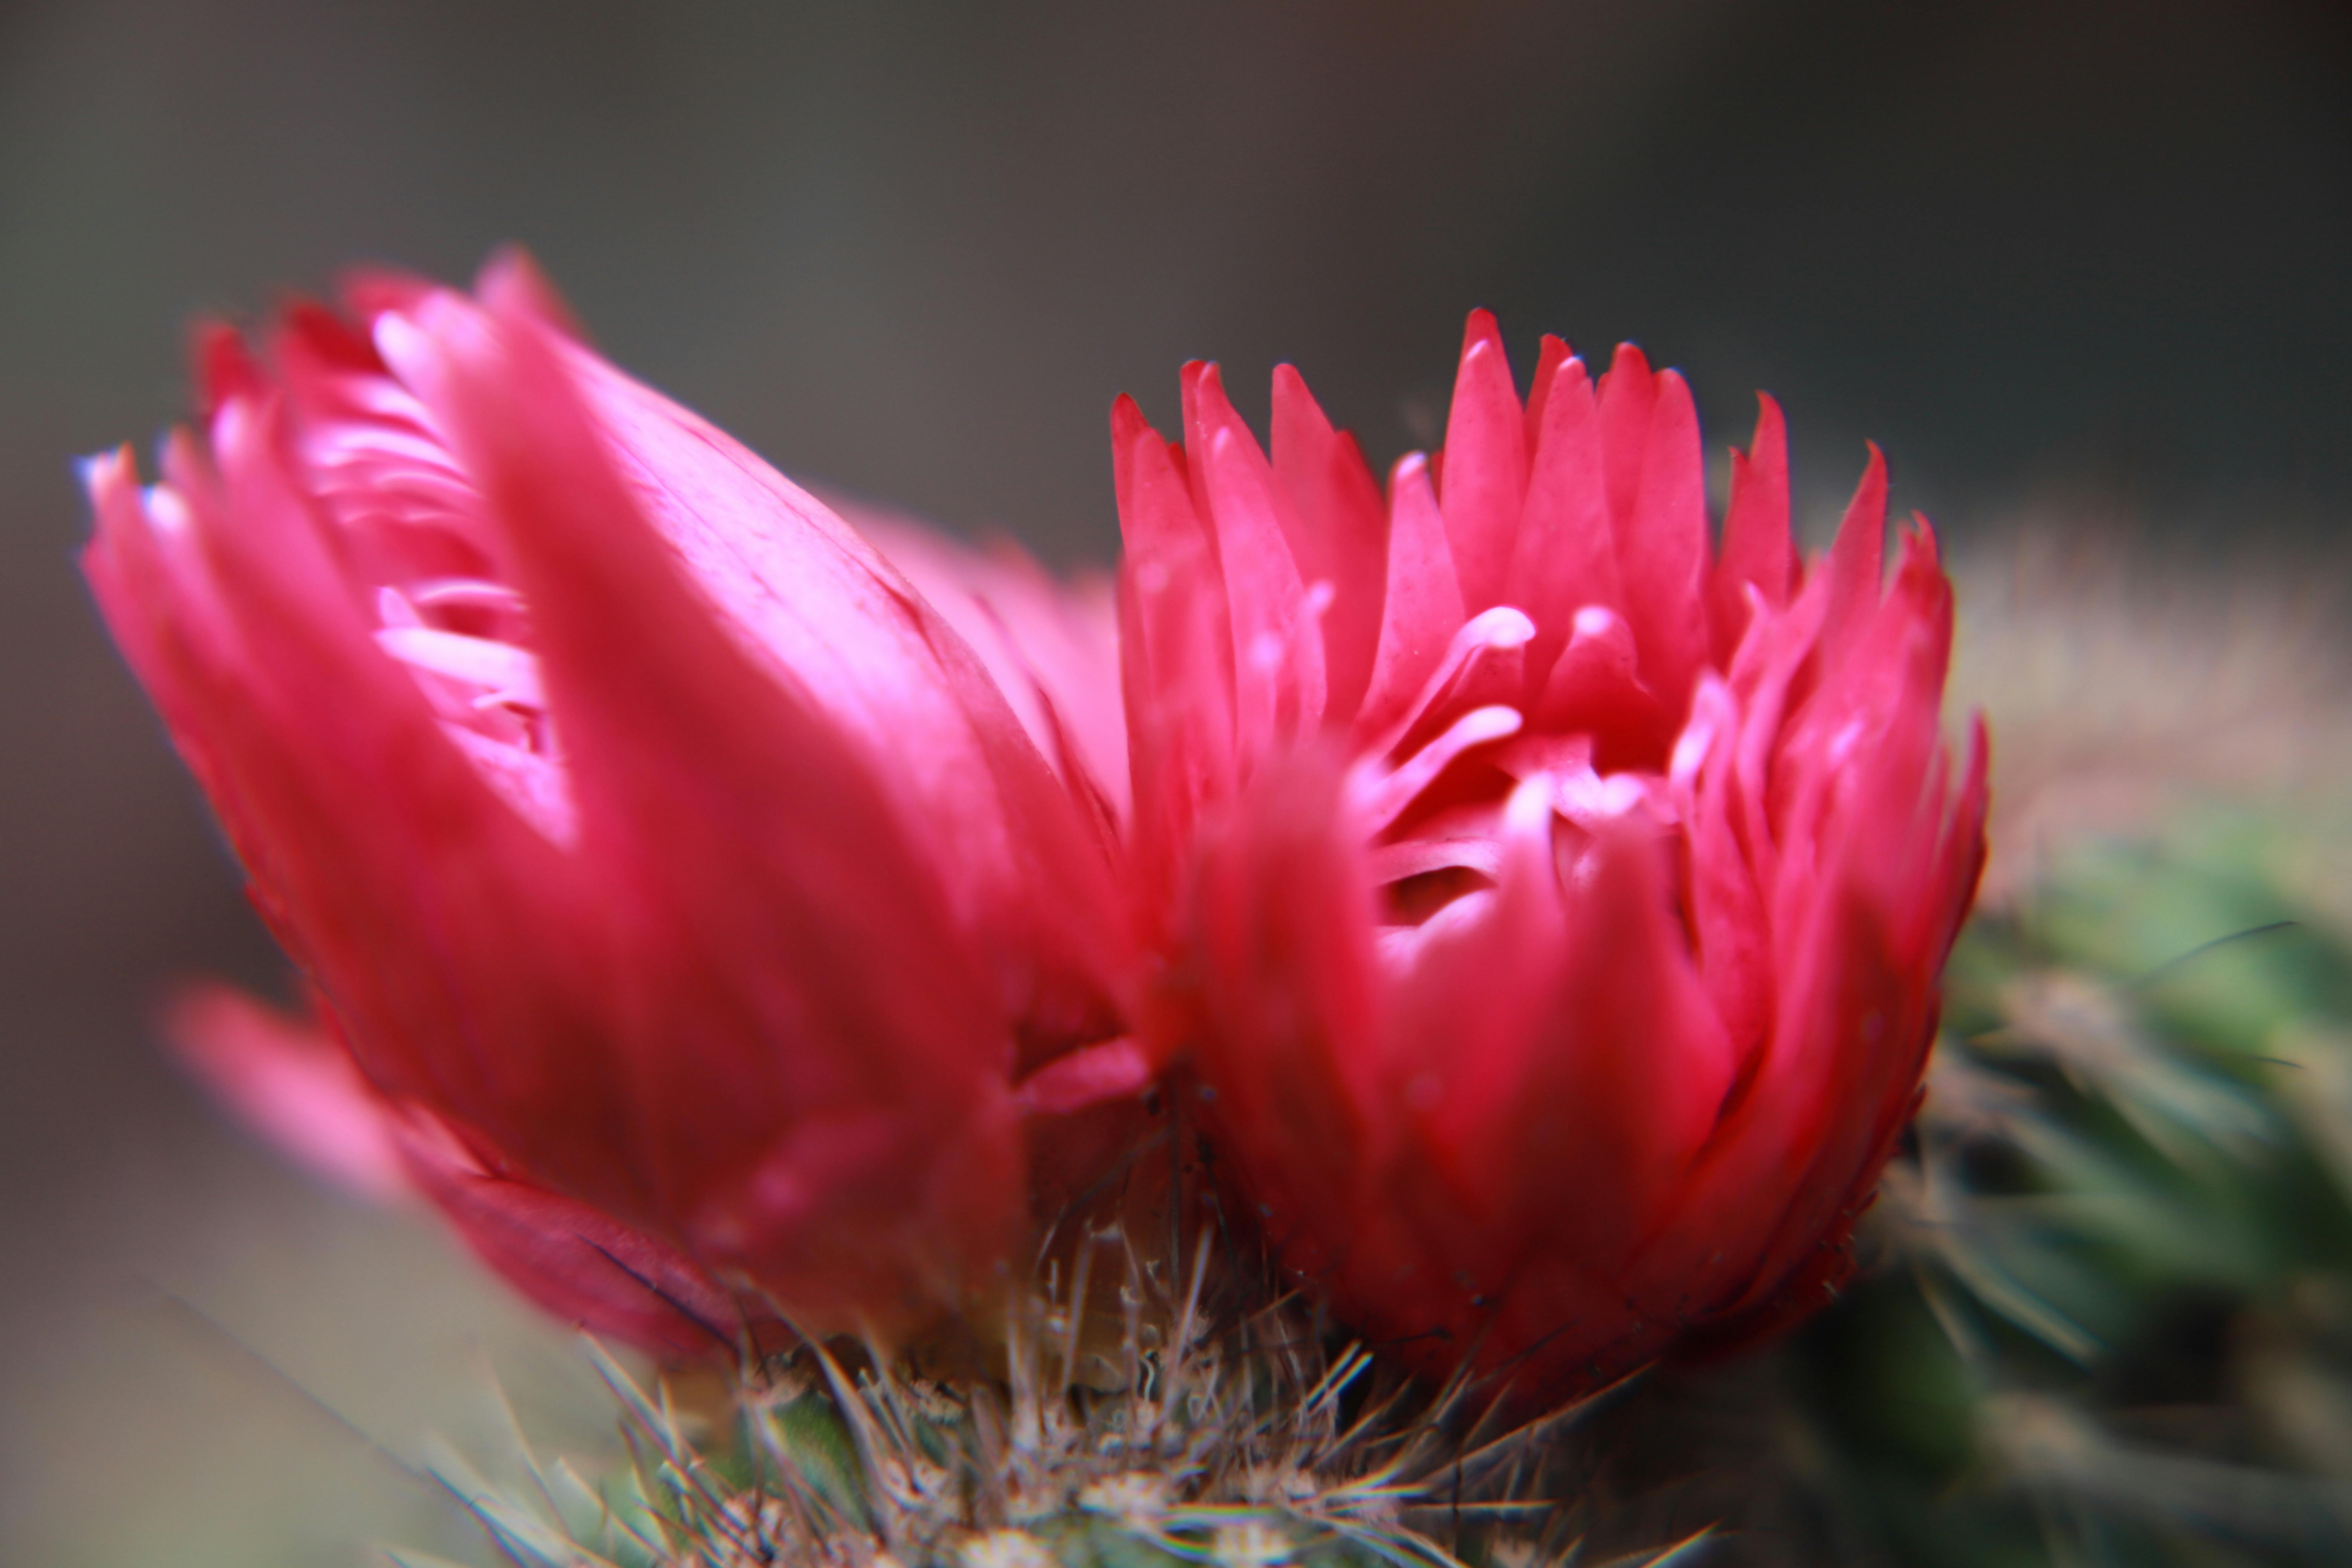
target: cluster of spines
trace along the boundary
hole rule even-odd
[[[440,1477],[520,1568],[1520,1568],[1580,1559],[1544,1492],[1543,1436],[1574,1415],[1499,1430],[1491,1393],[1460,1382],[1432,1394],[1382,1374],[1363,1347],[1338,1342],[1286,1300],[1240,1311],[1204,1307],[1234,1284],[1214,1275],[1205,1237],[1181,1292],[1171,1295],[1127,1248],[1125,1279],[1092,1291],[1083,1265],[1065,1291],[1047,1286],[1011,1318],[996,1374],[939,1380],[866,1348],[816,1345],[746,1371],[731,1384],[724,1414],[699,1418],[680,1409],[666,1384],[652,1394],[593,1341],[588,1350],[620,1403],[631,1461],[595,1485],[565,1463],[530,1464],[527,1487],[496,1488],[454,1460]],[[1627,1561],[1666,1563],[1696,1539]],[[1114,1324],[1107,1344],[1090,1344],[1105,1318]]]

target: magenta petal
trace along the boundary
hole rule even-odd
[[[1529,651],[1529,668],[1549,670],[1570,637],[1576,610],[1594,605],[1622,614],[1626,601],[1610,519],[1598,405],[1580,360],[1560,360],[1551,375],[1507,586],[1507,600],[1529,614],[1538,629]]]
[[[907,581],[839,517],[730,437],[547,330],[529,312],[503,319],[505,334],[545,344],[594,430],[607,467],[732,639],[869,757],[890,760],[876,775],[948,893],[957,923],[993,952],[1008,1005],[1022,1012],[1039,995],[1050,1010],[1067,1011],[1108,988],[1103,957],[1071,931],[1065,905],[1038,900],[1034,863],[1078,866],[1093,830],[1074,802],[1052,802],[1051,771],[981,662]],[[401,373],[429,405],[436,401],[435,363],[497,319],[444,293],[404,318],[378,321],[377,337],[407,361]],[[1079,926],[1102,927],[1098,870]]]
[[[1723,531],[1722,548],[1708,591],[1716,667],[1726,671],[1750,616],[1744,594],[1752,585],[1770,606],[1785,605],[1794,589],[1799,568],[1791,531],[1786,427],[1778,402],[1759,393],[1758,423],[1748,453],[1733,452],[1730,500]]]
[[[1642,678],[1633,631],[1624,617],[1597,605],[1585,606],[1571,618],[1572,636],[1555,661],[1535,705],[1535,719],[1545,729],[1594,736],[1597,765],[1609,772],[1629,767],[1655,767],[1664,762],[1673,731],[1674,717]]]
[[[1696,411],[1687,387],[1680,375],[1669,370],[1656,375],[1640,488],[1633,511],[1617,517],[1616,552],[1624,584],[1625,608],[1642,654],[1644,681],[1677,722],[1683,717],[1695,674],[1709,654],[1705,601],[1709,549],[1703,463]]]
[[[406,1196],[411,1187],[386,1105],[360,1075],[341,1044],[311,1022],[289,1017],[227,986],[203,984],[175,995],[165,1021],[165,1037],[215,1096],[247,1123],[299,1160],[356,1194],[381,1202]]]
[[[1444,520],[1423,457],[1414,453],[1400,460],[1391,477],[1388,576],[1379,646],[1371,677],[1354,730],[1359,740],[1383,733],[1406,717],[1408,709],[1445,655],[1449,643],[1466,620]]]
[[[1469,1367],[1537,1401],[1592,1388],[1665,1352],[1766,1331],[1811,1308],[1851,1267],[1850,1234],[1912,1102],[1935,1010],[1936,973],[1965,909],[1981,853],[1981,751],[1953,790],[1936,721],[1951,626],[1948,588],[1924,526],[1881,592],[1884,470],[1874,458],[1831,559],[1801,579],[1790,536],[1785,432],[1766,398],[1751,452],[1738,455],[1720,563],[1713,563],[1696,410],[1684,381],[1624,344],[1597,390],[1559,340],[1546,340],[1527,408],[1518,408],[1491,318],[1471,317],[1444,454],[1399,463],[1391,488],[1380,632],[1360,708],[1323,739],[1352,747],[1348,761],[1263,749],[1258,719],[1240,766],[1187,771],[1143,881],[1164,962],[1140,1035],[1150,1057],[1192,1059],[1215,1098],[1211,1127],[1239,1215],[1255,1211],[1275,1253],[1351,1330],[1434,1377]],[[1196,369],[1188,451],[1118,427],[1129,705],[1135,725],[1178,733],[1221,689],[1162,657],[1176,626],[1252,611],[1208,563],[1164,546],[1210,510],[1267,519],[1310,581],[1321,534],[1249,494],[1238,423]],[[1276,394],[1304,452],[1323,451],[1327,427],[1286,372]],[[1315,489],[1278,467],[1297,512]],[[1351,608],[1336,579],[1325,624]],[[1254,638],[1217,644],[1245,664]]]
[[[1536,1198],[1543,1184],[1522,1179],[1517,1189],[1562,1250],[1611,1268],[1659,1222],[1679,1180],[1714,1127],[1733,1075],[1730,1043],[1693,965],[1663,870],[1664,844],[1631,829],[1601,836],[1576,873],[1578,890],[1562,953],[1562,974],[1542,1037],[1553,1043],[1522,1080],[1527,1157],[1547,1157],[1559,1191],[1610,1194],[1610,1202],[1563,1205]]]
[[[1656,397],[1655,377],[1642,349],[1629,342],[1618,344],[1609,370],[1601,375],[1597,393],[1601,421],[1610,507],[1621,541],[1640,500],[1648,462],[1650,422]]]
[[[1114,593],[1108,578],[1084,574],[1068,583],[1057,581],[1016,545],[1002,539],[977,550],[891,512],[834,499],[833,507],[898,568],[974,652],[1034,743],[1073,789],[1097,797],[1114,825],[1127,820],[1129,785],[1126,722],[1118,677],[1118,623]]]
[[[1439,488],[1447,533],[1466,613],[1475,614],[1501,601],[1528,480],[1527,427],[1499,333],[1491,313],[1476,310],[1468,320],[1447,426]]]
[[[1557,335],[1546,334],[1540,339],[1538,365],[1531,379],[1525,420],[1527,448],[1533,458],[1539,448],[1549,399],[1560,366],[1575,356],[1569,344]]]
[[[1228,795],[1236,779],[1231,637],[1216,559],[1171,447],[1151,430],[1132,401],[1122,395],[1113,405],[1114,474],[1127,552],[1119,580],[1121,676],[1129,722],[1139,907],[1152,922],[1161,919],[1180,877],[1179,864],[1201,801]]]
[[[535,1304],[556,1318],[656,1354],[678,1358],[707,1358],[777,1342],[781,1326],[756,1295],[741,1297],[722,1288],[677,1250],[578,1201],[483,1170],[436,1128],[404,1128],[401,1143],[411,1175],[481,1259]]]
[[[1236,743],[1245,767],[1277,744],[1310,733],[1321,724],[1327,697],[1322,632],[1289,541],[1304,531],[1258,445],[1229,405],[1214,365],[1190,366],[1185,384],[1188,464],[1196,510],[1209,519],[1231,618]]]
[[[482,306],[495,315],[531,320],[581,343],[588,339],[567,302],[528,251],[519,245],[508,245],[494,252],[476,279],[475,294]]]
[[[1829,603],[1822,636],[1822,658],[1831,662],[1840,661],[1881,598],[1888,482],[1883,453],[1871,442],[1867,465],[1840,526],[1823,569],[1830,579]]]
[[[1329,584],[1330,603],[1322,614],[1328,714],[1344,717],[1355,713],[1370,683],[1381,633],[1389,549],[1389,522],[1380,490],[1352,437],[1333,429],[1297,371],[1286,363],[1275,371],[1272,407],[1272,459],[1301,529],[1293,544],[1307,582]]]
[[[474,329],[445,324],[437,403],[512,552],[512,575],[530,602],[545,682],[574,774],[583,844],[595,849],[617,949],[632,955],[607,1005],[617,1068],[630,1084],[634,1168],[661,1173],[664,1207],[827,1328],[902,1268],[904,1289],[920,1293],[997,1252],[1020,1205],[1006,1021],[870,762],[782,673],[759,668],[709,612],[616,477],[562,363],[531,329],[481,321]],[[953,1190],[957,1212],[910,1255],[907,1204]],[[598,1173],[573,1167],[566,1186],[593,1194]]]

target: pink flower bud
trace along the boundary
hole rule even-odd
[[[1971,898],[1982,854],[1986,752],[1979,726],[1956,784],[1938,733],[1951,595],[1925,521],[1905,533],[1890,584],[1881,585],[1886,481],[1876,451],[1828,557],[1801,566],[1791,543],[1783,427],[1769,398],[1712,546],[1696,414],[1684,382],[1625,346],[1599,384],[1553,339],[1523,406],[1491,317],[1471,316],[1443,454],[1398,463],[1386,495],[1286,366],[1275,376],[1271,461],[1233,413],[1212,366],[1184,373],[1184,444],[1164,444],[1123,398],[1112,418],[1127,563],[1120,582],[1138,889],[1170,977],[1144,1007],[1154,1058],[1193,1064],[1240,1194],[1285,1264],[1368,1340],[1434,1373],[1466,1364],[1550,1398],[1596,1386],[1656,1357],[1763,1333],[1822,1301],[1850,1268],[1849,1233],[1919,1094],[1943,960]]]
[[[594,1327],[672,1351],[725,1341],[777,1312],[809,1331],[908,1328],[989,1279],[1027,1223],[1032,1142],[1017,1086],[1040,1068],[1091,1084],[1084,1051],[1118,1035],[1129,959],[1116,874],[1120,767],[1108,618],[1017,563],[992,565],[945,542],[924,542],[924,592],[834,512],[710,426],[616,372],[583,345],[527,262],[496,261],[471,298],[398,277],[355,279],[345,316],[302,305],[282,314],[258,362],[224,328],[204,340],[205,432],[167,442],[161,482],[142,489],[126,452],[88,464],[97,529],[84,562],[105,616],[221,817],[261,910],[316,993],[323,1033],[215,995],[181,1013],[191,1048],[231,1098],[366,1183],[410,1179],[536,1299]],[[990,628],[978,650],[957,624]]]

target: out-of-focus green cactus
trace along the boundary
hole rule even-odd
[[[1979,916],[1955,956],[1948,984],[1947,1027],[1911,1155],[1892,1172],[1873,1225],[1884,1264],[1781,1355],[1805,1373],[1789,1378],[1816,1462],[1805,1487],[1816,1513],[1836,1518],[1853,1561],[1916,1563],[2214,1563],[2352,1561],[2352,952],[2277,872],[2284,828],[2250,815],[2213,815],[2128,843],[2077,845],[2010,910]]]

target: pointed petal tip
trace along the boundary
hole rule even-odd
[[[506,242],[493,252],[476,277],[475,297],[496,315],[530,320],[579,343],[587,342],[585,331],[569,304],[530,252],[519,242]]]
[[[1637,342],[1628,340],[1618,342],[1613,352],[1609,374],[1614,374],[1622,370],[1637,378],[1647,376],[1652,371],[1651,362],[1643,348]]]
[[[192,355],[194,362],[200,416],[208,420],[225,405],[234,398],[258,396],[266,391],[269,383],[238,328],[215,317],[199,321],[193,331]]]
[[[78,480],[94,501],[100,489],[121,484],[128,474],[135,473],[135,458],[128,443],[122,443],[112,448],[89,454],[72,460]]]
[[[1125,447],[1140,437],[1153,436],[1152,429],[1134,397],[1123,392],[1116,395],[1111,405],[1109,417],[1113,440],[1117,447]]]

